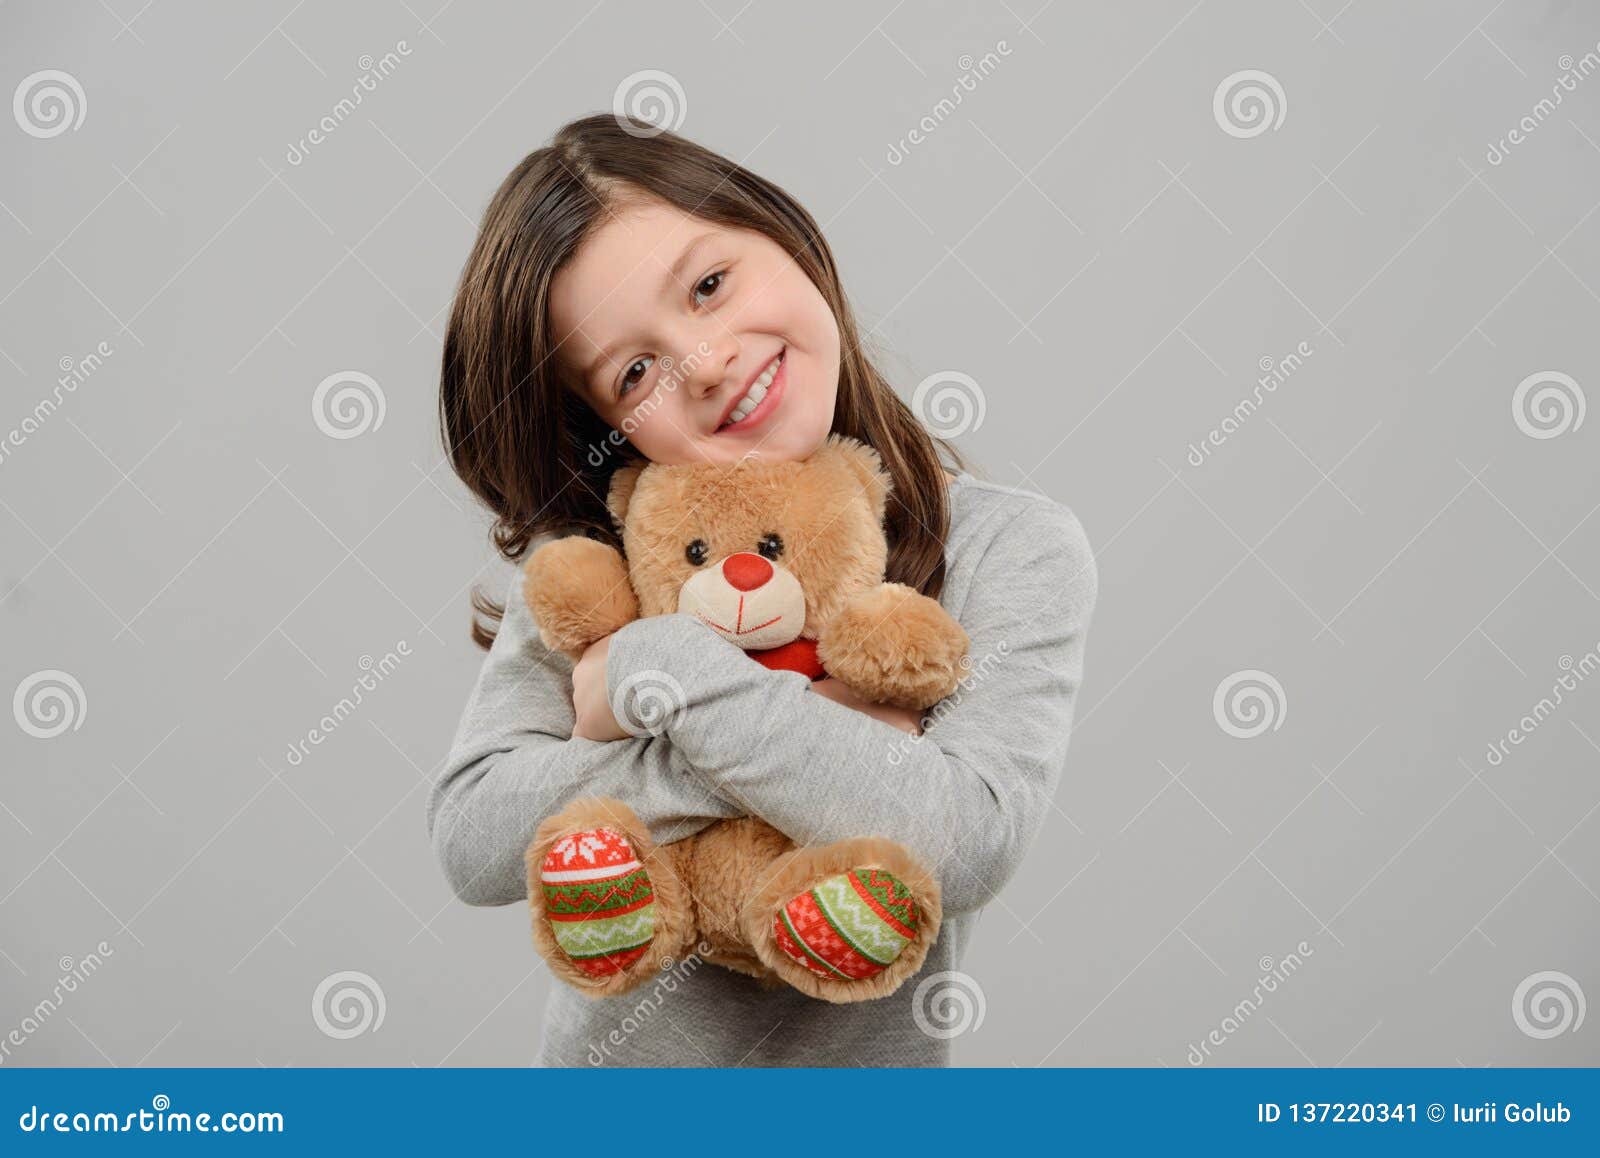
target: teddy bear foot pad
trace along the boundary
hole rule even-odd
[[[747,905],[741,921],[759,959],[791,986],[815,998],[838,1004],[875,999],[891,994],[921,966],[938,933],[941,915],[938,883],[902,845],[880,837],[856,837],[825,845],[796,847]]]
[[[627,808],[599,799],[582,800],[544,822],[527,854],[534,939],[555,973],[594,998],[627,992],[644,977],[668,966],[683,944],[687,930],[688,902],[668,860],[653,846],[647,830]]]
[[[920,918],[915,899],[905,884],[886,870],[862,868],[830,876],[790,900],[774,919],[774,936],[778,946],[786,955],[820,976],[855,981],[875,976],[891,965],[916,938]]]

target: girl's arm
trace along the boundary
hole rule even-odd
[[[682,690],[683,709],[667,718],[665,735],[703,782],[804,845],[869,833],[895,838],[922,855],[940,880],[946,913],[970,912],[986,903],[1017,870],[1053,801],[1066,753],[1082,671],[1085,637],[1097,594],[1097,570],[1083,529],[1069,510],[1036,498],[992,536],[980,559],[965,606],[951,610],[969,634],[971,667],[958,690],[929,713],[926,733],[917,739],[810,691],[804,675],[765,670],[690,616],[675,615],[637,621],[613,635],[606,669],[611,694],[642,672]]]
[[[470,905],[501,905],[526,899],[525,851],[541,821],[578,796],[605,795],[626,801],[663,844],[691,835],[716,820],[744,813],[693,777],[669,744],[638,738],[605,743],[568,739],[573,726],[570,660],[544,646],[523,600],[519,574],[507,596],[506,615],[463,714],[452,748],[430,794],[426,823],[438,857],[455,895]]]

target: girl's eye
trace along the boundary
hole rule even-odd
[[[697,539],[690,542],[686,547],[685,554],[687,561],[693,566],[698,567],[704,564],[708,555],[708,549],[706,544],[703,540]]]
[[[758,553],[769,560],[776,560],[783,553],[784,544],[780,535],[774,532],[769,532],[763,536],[757,547]]]
[[[632,362],[624,373],[619,386],[619,396],[625,394],[636,385],[648,368],[649,363],[654,360],[649,356],[644,356]]]
[[[701,296],[702,292],[708,297],[714,295],[721,286],[727,275],[726,271],[718,271],[704,277],[695,287],[694,296],[697,303],[701,302]]]

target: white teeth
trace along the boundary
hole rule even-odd
[[[764,398],[782,362],[781,353],[755,381],[741,400],[729,414],[724,426],[743,420],[757,407]]]

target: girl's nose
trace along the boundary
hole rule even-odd
[[[722,386],[728,375],[729,369],[738,361],[739,341],[722,326],[717,326],[715,333],[698,334],[699,341],[691,347],[695,350],[693,372],[687,375],[686,386],[691,395],[698,399],[713,394]],[[699,351],[710,350],[709,354],[701,356]]]
[[[724,577],[731,586],[740,591],[748,591],[756,589],[767,583],[773,575],[773,568],[770,562],[761,555],[745,552],[731,554],[723,561],[722,570]]]

